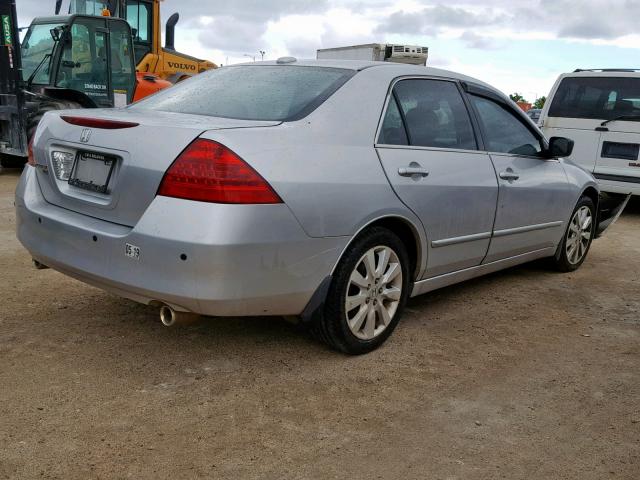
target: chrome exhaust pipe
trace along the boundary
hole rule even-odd
[[[178,325],[185,325],[193,323],[197,321],[200,317],[200,315],[194,313],[177,311],[171,307],[167,305],[163,305],[160,309],[160,320],[163,325],[167,327],[172,327]]]

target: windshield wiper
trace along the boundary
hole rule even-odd
[[[33,81],[47,59],[48,59],[53,55],[50,53],[46,53],[43,58],[34,70],[30,76],[27,81],[27,87],[29,90],[32,86]]]
[[[620,115],[622,116],[615,117],[611,119],[606,120],[601,123],[600,126],[606,126],[608,123],[620,120],[640,120],[640,115]]]

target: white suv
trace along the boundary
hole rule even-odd
[[[640,70],[620,69],[604,69],[600,70],[577,70],[573,73],[561,74],[550,93],[539,122],[547,137],[560,136],[571,138],[576,143],[571,159],[592,173],[599,183],[601,190],[605,192],[640,195]]]

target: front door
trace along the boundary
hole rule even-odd
[[[570,213],[568,209],[571,204],[570,191],[567,187],[568,180],[559,160],[542,158],[542,138],[533,128],[526,125],[525,120],[508,105],[483,96],[470,95],[483,132],[485,147],[490,153],[499,181],[499,197],[492,240],[485,263],[542,249],[556,246],[562,237]]]
[[[378,154],[388,178],[397,195],[422,221],[428,240],[427,278],[479,265],[487,253],[495,214],[498,190],[496,177],[489,155],[485,152],[479,151],[469,115],[457,84],[452,81],[424,79],[404,79],[396,83],[390,96],[387,109],[376,146]]]

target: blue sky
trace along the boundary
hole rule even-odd
[[[528,99],[547,94],[558,74],[578,68],[613,67],[640,68],[640,32],[637,21],[640,16],[640,0],[491,0],[481,1],[455,0],[445,1],[413,0],[238,0],[223,2],[216,0],[165,0],[162,5],[164,19],[177,10],[181,15],[176,34],[176,47],[183,52],[222,64],[248,61],[247,55],[260,57],[259,50],[266,50],[266,60],[288,55],[313,59],[316,49],[363,43],[404,43],[430,47],[430,65],[465,73],[485,81],[508,93],[518,91]],[[18,0],[18,14],[21,25],[28,24],[34,16],[52,14],[54,0]],[[63,10],[69,5],[65,0]]]

